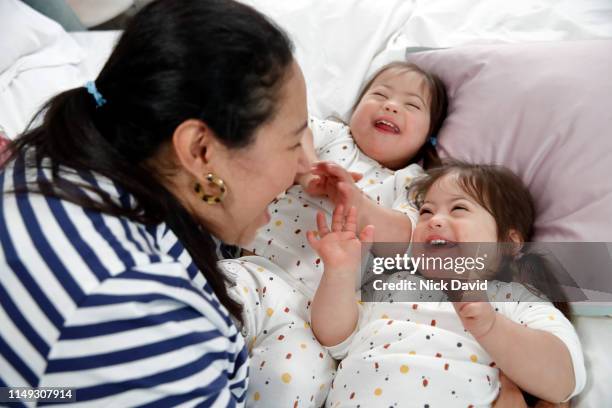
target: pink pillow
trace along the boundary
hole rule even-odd
[[[407,55],[409,60],[438,74],[446,84],[450,100],[449,114],[439,134],[440,155],[480,163],[494,163],[506,165],[521,177],[533,194],[537,208],[536,241],[589,241],[612,242],[612,75],[612,39],[570,42],[555,42],[461,47]]]

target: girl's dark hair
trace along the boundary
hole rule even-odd
[[[441,162],[436,149],[433,144],[429,143],[429,137],[436,137],[447,115],[448,107],[448,100],[445,86],[441,79],[436,75],[421,68],[417,64],[401,61],[396,61],[388,64],[379,69],[368,81],[362,89],[351,111],[354,112],[362,98],[372,85],[375,80],[384,72],[393,69],[408,72],[415,72],[422,76],[430,95],[430,126],[427,135],[427,140],[411,161],[412,162],[423,162],[423,168],[427,169],[439,166]]]
[[[199,119],[206,123],[228,148],[241,148],[249,145],[257,128],[273,118],[279,107],[280,89],[285,82],[293,59],[291,42],[283,31],[253,8],[231,0],[158,0],[150,4],[133,17],[95,82],[107,103],[99,108],[84,86],[69,90],[52,98],[37,115],[43,117],[42,125],[28,130],[10,145],[12,159],[32,149],[38,161],[27,166],[40,166],[44,158],[50,159],[53,178],[48,182],[38,181],[37,192],[71,201],[83,207],[147,224],[167,223],[182,243],[221,301],[234,316],[240,319],[240,306],[227,295],[225,277],[217,268],[214,242],[208,232],[198,224],[176,198],[165,188],[147,163],[164,143],[169,142],[177,126],[187,119]],[[103,190],[90,186],[83,186],[97,195],[97,199],[89,198],[60,176],[60,166],[87,172],[91,171],[109,178],[135,197],[137,208],[126,208],[116,203]]]
[[[429,170],[425,176],[416,180],[411,187],[410,196],[419,210],[424,202],[427,193],[434,184],[444,176],[451,174],[455,177],[460,188],[492,215],[497,225],[498,242],[510,242],[510,232],[514,229],[527,244],[534,236],[535,208],[531,194],[519,177],[507,168],[497,165],[472,164],[456,160],[445,160],[439,167]],[[517,259],[513,254],[504,254],[496,278],[505,281],[513,281],[525,283],[527,288],[538,296],[543,295],[553,300],[553,304],[567,317],[571,318],[567,298],[553,272],[553,264],[544,256],[531,250],[526,243],[521,252],[522,256]]]

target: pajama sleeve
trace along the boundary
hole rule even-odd
[[[328,347],[325,347],[326,349],[333,358],[337,360],[341,360],[346,357],[353,342],[359,331],[363,321],[365,312],[362,304],[358,303],[359,316],[358,321],[354,330],[349,337],[340,343],[336,345]]]
[[[418,219],[418,211],[414,205],[412,198],[409,195],[409,189],[415,179],[423,175],[424,173],[423,169],[418,164],[413,164],[403,169],[399,170],[395,173],[395,196],[392,209],[403,213],[409,217],[411,221],[413,230]]]
[[[566,345],[571,357],[575,379],[575,388],[565,401],[580,393],[586,385],[586,369],[581,344],[576,331],[571,323],[553,304],[538,297],[522,285],[517,283],[512,283],[508,289],[503,289],[498,296],[505,297],[509,296],[518,302],[500,302],[495,305],[510,319],[533,329],[546,331],[556,336]]]
[[[322,120],[311,116],[308,123],[313,135],[313,144],[318,157],[320,156],[323,149],[339,135],[342,133],[343,129],[347,127],[344,123],[331,120]]]

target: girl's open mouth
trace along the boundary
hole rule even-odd
[[[453,241],[447,240],[443,238],[439,238],[435,237],[437,238],[428,238],[426,241],[426,247],[429,249],[446,249],[454,247],[458,244],[457,243]]]
[[[396,124],[389,120],[385,119],[379,119],[374,122],[374,127],[383,132],[388,133],[397,134],[401,133],[399,128]]]

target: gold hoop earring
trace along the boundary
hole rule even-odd
[[[217,176],[212,173],[208,173],[206,176],[206,179],[211,186],[216,186],[219,190],[219,195],[214,196],[210,194],[206,194],[200,183],[196,181],[194,185],[194,191],[198,196],[202,200],[206,202],[207,204],[212,205],[222,202],[226,194],[227,189],[223,180]]]

